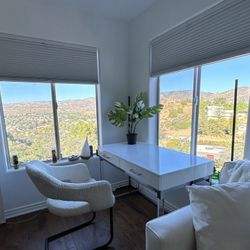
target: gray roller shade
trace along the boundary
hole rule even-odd
[[[0,78],[3,79],[35,81],[45,81],[66,82],[73,83],[77,82],[98,83],[99,78],[98,75],[98,52],[97,48],[66,43],[56,42],[38,39],[16,36],[0,33]]]
[[[151,59],[150,72],[151,76],[154,76],[210,62],[245,53],[250,52],[250,0],[226,0],[216,5],[181,24],[161,35],[151,41]]]

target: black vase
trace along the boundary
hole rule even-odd
[[[137,134],[135,133],[130,133],[132,134],[127,134],[127,140],[128,144],[132,145],[135,144],[136,144],[137,136]]]

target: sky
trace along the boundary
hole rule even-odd
[[[33,83],[11,82],[13,83],[5,82],[1,82],[0,86],[2,101],[4,104],[9,103],[27,102],[34,101],[51,101],[51,88],[49,83]],[[56,84],[56,92],[57,100],[59,101],[73,99],[84,99],[90,97],[95,97],[95,85],[69,84]]]
[[[250,55],[238,57],[232,59],[220,61],[202,66],[201,77],[201,91],[208,92],[222,92],[234,88],[235,79],[239,79],[239,87],[246,86],[250,87]],[[50,84],[46,83],[36,83],[6,82],[2,82],[0,85],[0,89],[3,103],[11,103],[37,101],[51,101],[51,95]],[[170,91],[192,90],[193,86],[193,69],[188,69],[164,75],[160,77],[160,92]],[[95,85],[68,84],[56,84],[57,101],[72,99],[82,99],[95,96]]]
[[[201,73],[201,91],[208,92],[222,92],[234,88],[235,79],[238,79],[239,83],[238,87],[246,86],[250,87],[250,55],[246,55],[248,56],[243,56],[221,61],[214,63],[209,64],[202,66]],[[192,90],[193,86],[193,69],[188,69],[177,72],[171,73],[161,76],[160,81],[160,92],[171,91],[188,90]]]

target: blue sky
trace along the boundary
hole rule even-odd
[[[218,62],[205,65],[202,67],[201,76],[201,91],[210,92],[221,92],[230,89],[234,88],[235,79],[239,79],[239,87],[244,86],[250,86],[250,55],[239,57],[229,60],[225,60]],[[191,90],[193,86],[193,70],[191,69],[185,70],[168,74],[161,77],[161,91]]]
[[[50,84],[46,83],[41,84],[41,83],[36,84],[30,83],[23,83],[19,82],[13,83],[7,83],[3,82],[0,86],[1,87],[2,99],[3,103],[12,103],[32,101],[47,101],[51,100],[51,93]],[[95,85],[91,85],[69,84],[56,84],[57,101],[72,99],[82,99],[95,96]]]

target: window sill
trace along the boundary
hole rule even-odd
[[[7,169],[6,171],[7,173],[24,171],[25,169],[26,164],[24,163],[23,163],[16,169],[12,166]]]
[[[99,157],[95,155],[94,155],[88,159],[84,159],[78,158],[77,160],[71,161],[67,159],[69,158],[64,158],[60,160],[55,163],[54,163],[51,161],[45,162],[53,166],[57,166],[70,165],[80,163],[85,163],[89,161],[91,161],[95,159],[98,159]]]
[[[94,156],[88,159],[83,159],[79,158],[79,159],[73,161],[69,161],[68,158],[64,158],[60,160],[59,160],[55,163],[54,163],[51,161],[44,161],[44,162],[53,166],[62,166],[75,164],[80,163],[86,163],[93,160],[99,159],[99,156],[95,155],[92,155]],[[5,171],[8,173],[16,172],[25,171],[25,166],[26,168],[27,163],[23,163],[18,167],[20,168],[16,169],[12,166]]]

